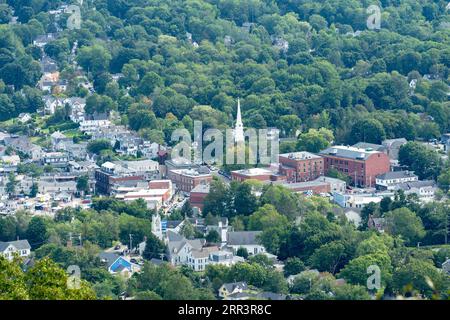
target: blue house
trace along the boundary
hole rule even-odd
[[[103,252],[98,256],[107,268],[108,272],[113,273],[111,274],[118,273],[127,273],[131,274],[139,270],[140,268],[139,266],[127,260],[126,258],[115,253]]]

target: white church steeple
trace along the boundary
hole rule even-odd
[[[160,240],[164,239],[163,238],[162,229],[162,225],[161,218],[158,212],[156,214],[152,216],[151,232]]]
[[[241,115],[240,99],[238,97],[237,115],[235,128],[234,135],[235,142],[241,142],[245,141],[244,134],[244,130]]]

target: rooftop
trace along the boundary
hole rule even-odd
[[[200,167],[202,168],[194,169],[179,169],[169,170],[173,173],[186,176],[193,177],[208,176],[211,174],[209,169],[208,169],[205,167]]]
[[[411,177],[417,178],[417,175],[414,174],[414,172],[408,171],[391,171],[377,176],[377,179],[385,180],[392,179],[412,178]]]
[[[210,189],[210,185],[208,184],[200,184],[191,190],[191,194],[194,193],[209,193]]]
[[[378,144],[369,143],[365,142],[359,142],[355,144],[354,143],[353,147],[361,149],[372,149],[376,151],[383,151],[386,149],[385,146]]]
[[[259,242],[256,237],[262,233],[261,231],[240,231],[238,232],[228,232],[227,237],[227,244],[230,245],[252,245],[259,244]]]
[[[297,152],[281,154],[278,156],[281,157],[286,158],[294,160],[302,160],[313,159],[317,159],[321,158],[321,157],[315,154],[309,152],[305,152],[301,151],[303,152]]]
[[[332,146],[320,152],[320,154],[325,155],[330,155],[338,157],[359,160],[367,160],[372,154],[381,153],[378,151],[376,151],[371,148],[364,149],[355,147],[353,146]]]
[[[274,174],[273,173],[272,171],[264,168],[249,168],[251,169],[247,169],[232,171],[232,173],[235,173],[248,176],[270,175]]]

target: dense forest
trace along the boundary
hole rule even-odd
[[[232,124],[237,97],[241,97],[245,125],[251,127],[279,127],[286,136],[294,134],[296,129],[331,128],[337,142],[352,143],[362,140],[378,143],[385,138],[432,139],[447,131],[450,119],[447,99],[450,56],[448,18],[445,1],[381,1],[381,30],[369,30],[366,25],[368,1],[325,1],[318,3],[307,0],[277,1],[270,0],[232,1],[219,0],[123,1],[84,1],[82,8],[82,29],[68,31],[65,26],[67,14],[57,20],[47,12],[61,5],[62,1],[25,0],[0,3],[1,21],[6,22],[16,10],[20,24],[1,25],[0,82],[0,117],[5,120],[25,111],[34,111],[41,106],[40,93],[33,89],[40,76],[38,61],[43,52],[32,44],[36,36],[62,29],[59,38],[44,47],[45,53],[58,61],[63,75],[70,80],[69,96],[86,94],[78,85],[79,78],[69,61],[73,44],[78,41],[77,61],[94,83],[96,94],[88,100],[89,112],[119,110],[124,123],[155,139],[167,138],[175,127],[192,127],[191,119],[202,120],[206,126],[226,127]],[[111,74],[124,74],[118,84],[111,82]],[[415,88],[410,87],[411,80],[417,80]]]

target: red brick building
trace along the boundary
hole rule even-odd
[[[301,193],[303,193],[311,195],[318,195],[322,193],[328,193],[331,191],[330,184],[326,182],[316,180],[314,181],[301,182],[295,183],[284,184],[282,185],[294,192]]]
[[[353,185],[363,187],[375,187],[376,181],[376,176],[390,171],[390,162],[389,158],[384,152],[375,151],[370,148],[366,149],[362,149],[354,147],[340,146],[334,146],[320,152],[320,154],[324,159],[324,168],[326,173],[332,168],[350,177]]]
[[[192,189],[191,191],[189,200],[192,207],[195,207],[201,209],[199,210],[203,210],[204,205],[204,201],[210,190],[210,185],[201,184]]]
[[[109,162],[105,162],[101,167],[95,171],[96,188],[96,192],[102,194],[111,195],[115,186],[133,186],[137,183],[141,182],[145,182],[145,177],[142,175],[132,170],[128,169],[116,164]]]
[[[197,169],[183,169],[169,170],[167,174],[168,179],[172,180],[172,183],[176,185],[177,189],[184,192],[189,192],[197,186],[201,184],[208,184],[212,181],[212,176],[209,170],[205,166]]]
[[[324,159],[320,156],[307,152],[295,152],[293,153],[279,154],[280,170],[280,174],[286,176],[286,180],[289,182],[301,182],[314,180],[323,175],[324,173]]]

